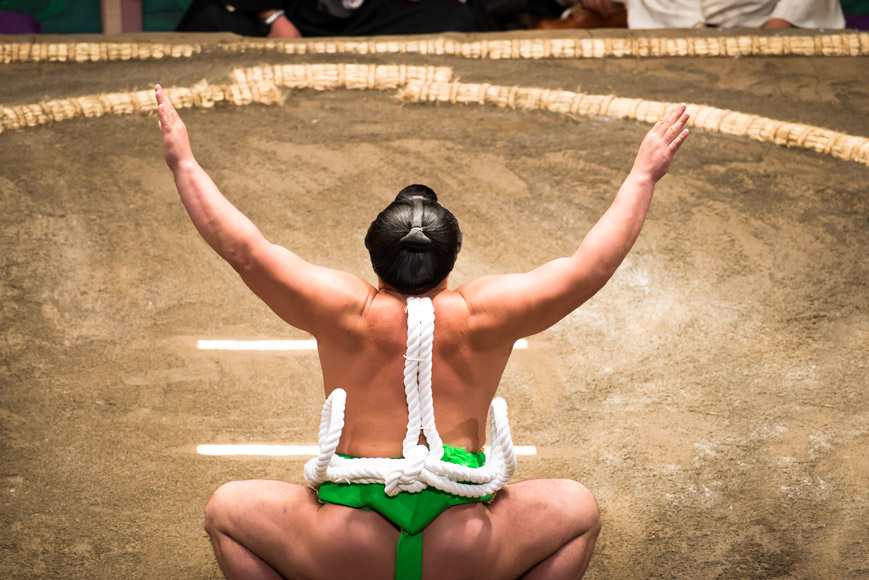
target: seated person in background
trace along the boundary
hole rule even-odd
[[[363,36],[436,33],[445,31],[472,32],[495,30],[496,26],[481,0],[229,0],[194,0],[175,29],[180,32],[233,32],[241,35],[280,38],[339,36]]]
[[[544,29],[580,29],[603,28],[625,28],[627,24],[627,14],[624,2],[607,0],[560,0],[558,2],[569,6],[561,15],[560,19],[542,19],[535,28]]]
[[[709,27],[732,28],[844,28],[845,20],[838,0],[699,0],[627,0],[628,26],[632,28],[704,28]]]

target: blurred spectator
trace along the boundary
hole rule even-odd
[[[841,4],[844,14],[847,28],[852,29],[865,30],[869,30],[869,0],[842,0]]]
[[[0,11],[0,34],[33,34],[42,32],[42,28],[40,22],[30,15],[9,11]]]
[[[631,0],[627,0],[629,28],[686,28],[690,27],[753,28],[786,28],[790,27],[809,28],[844,28],[845,21],[839,0]]]
[[[362,36],[435,33],[448,31],[473,32],[494,30],[496,26],[481,0],[238,0],[194,0],[175,30],[190,32],[234,32],[242,35],[281,38],[336,36]]]
[[[537,27],[541,29],[590,28],[623,28],[627,26],[627,13],[623,2],[607,0],[582,0],[565,10],[559,19],[542,19]]]

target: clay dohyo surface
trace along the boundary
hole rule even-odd
[[[604,527],[587,578],[869,578],[869,404],[866,397],[869,335],[869,168],[816,153],[695,131],[658,189],[645,227],[634,249],[610,283],[589,303],[515,353],[502,382],[516,445],[537,445],[538,455],[520,458],[517,478],[568,477],[584,482],[599,499]],[[194,451],[202,443],[314,443],[323,390],[316,354],[198,351],[197,338],[308,338],[279,321],[200,240],[178,200],[170,173],[163,163],[155,115],[140,114],[75,120],[0,134],[0,578],[219,578],[202,523],[202,509],[213,489],[232,479],[273,478],[302,483],[302,459],[204,457]],[[284,105],[182,110],[198,158],[222,189],[272,239],[316,263],[373,278],[362,241],[369,221],[407,183],[428,183],[459,218],[466,236],[452,284],[487,274],[526,270],[572,251],[613,198],[648,127],[638,122],[462,105],[399,104],[393,92],[286,90]],[[416,55],[328,56],[205,53],[188,58],[134,62],[11,64],[0,67],[0,104],[7,106],[102,92],[227,81],[231,68],[285,62],[373,62],[453,66],[458,79],[705,104],[869,136],[867,57],[681,58],[493,61]]]

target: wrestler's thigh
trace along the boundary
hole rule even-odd
[[[206,508],[206,528],[227,535],[264,561],[286,578],[386,578],[394,575],[394,558],[398,532],[377,513],[338,506],[320,504],[314,491],[307,487],[276,481],[252,480],[231,482],[216,490]]]
[[[514,579],[551,555],[569,541],[599,525],[598,506],[592,494],[583,486],[575,481],[546,479],[527,481],[509,485],[502,489],[488,508],[478,504],[450,508],[430,525],[423,535],[427,553],[424,558],[426,577]]]

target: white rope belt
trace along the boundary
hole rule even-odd
[[[403,446],[403,457],[399,459],[381,458],[345,458],[335,454],[343,430],[346,393],[343,389],[335,389],[326,400],[322,410],[319,437],[320,454],[305,464],[305,477],[308,484],[316,488],[325,481],[348,483],[384,483],[386,493],[392,497],[401,491],[418,492],[430,486],[452,494],[467,497],[479,497],[496,492],[506,484],[515,472],[516,461],[508,423],[506,402],[500,396],[493,399],[489,411],[491,446],[484,466],[474,468],[443,461],[444,447],[435,425],[431,383],[432,351],[434,324],[434,310],[430,298],[409,297],[407,301],[408,335],[404,379],[408,410],[408,424]],[[428,446],[418,444],[420,430],[425,435]]]

